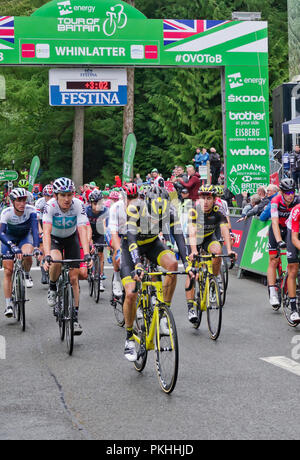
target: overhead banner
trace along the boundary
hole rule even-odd
[[[236,21],[220,20],[148,19],[140,12],[125,2],[113,0],[69,0],[61,1],[53,0],[37,10],[29,17],[0,17],[4,33],[0,35],[0,64],[39,65],[87,65],[197,66],[214,66],[235,65],[237,61],[241,65],[267,65],[267,23],[263,21]]]

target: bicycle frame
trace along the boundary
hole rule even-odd
[[[146,330],[145,339],[146,343],[145,344],[147,350],[155,350],[154,338],[155,340],[155,332],[157,332],[158,342],[160,339],[159,328],[160,327],[159,320],[159,306],[165,303],[163,293],[163,285],[161,277],[170,275],[187,274],[184,272],[153,272],[151,273],[147,273],[146,278],[153,276],[160,277],[159,281],[154,281],[146,280],[141,282],[141,294],[139,303],[137,305],[137,309],[141,304],[143,309],[144,321],[147,326],[146,316],[148,307],[147,302],[148,300],[147,287],[154,287],[156,290],[156,296],[158,301],[154,307],[154,309],[151,320],[149,330]],[[134,338],[136,342],[140,344],[140,338],[134,334]],[[172,349],[174,348],[173,338],[172,335],[170,336]],[[160,347],[159,341],[157,346]],[[170,327],[170,324],[167,325]]]

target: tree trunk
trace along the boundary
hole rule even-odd
[[[72,156],[72,179],[76,186],[76,188],[83,184],[83,168],[84,146],[84,120],[85,116],[84,107],[75,107],[74,112],[74,124]]]
[[[127,68],[127,96],[128,94],[127,106],[124,107],[123,118],[123,145],[122,164],[124,161],[125,146],[127,135],[134,132],[134,67],[131,68]],[[135,7],[135,0],[124,0],[129,4]]]

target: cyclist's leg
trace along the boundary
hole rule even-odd
[[[72,286],[73,290],[74,298],[74,305],[75,309],[78,309],[79,307],[79,284],[78,279],[79,281],[79,275],[80,269],[78,268],[71,268],[69,274],[70,282]]]
[[[175,256],[174,252],[169,249],[164,243],[158,239],[147,248],[146,254],[149,259],[154,262],[161,266],[168,271],[178,271],[178,263]],[[167,305],[170,305],[176,288],[176,284],[177,278],[175,274],[166,276],[163,284],[163,288],[164,300]]]
[[[279,301],[278,298],[278,294],[276,288],[276,278],[277,278],[276,274],[279,262],[279,258],[277,256],[277,244],[272,228],[271,224],[269,232],[269,243],[268,247],[269,251],[269,264],[267,272],[267,277],[269,292],[269,298],[271,305],[277,305]]]
[[[222,249],[221,245],[214,234],[204,240],[203,245],[204,249],[210,254],[222,255]],[[214,276],[218,276],[220,274],[221,262],[221,258],[214,258],[213,260],[212,258],[213,272]]]

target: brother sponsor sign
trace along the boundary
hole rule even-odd
[[[55,106],[123,106],[127,104],[127,74],[125,69],[77,69],[60,68],[49,70],[49,89],[50,105]]]

